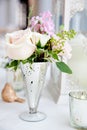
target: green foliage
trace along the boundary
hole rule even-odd
[[[72,74],[72,70],[68,67],[68,65],[63,62],[56,62],[57,67],[63,72],[70,74]]]
[[[7,68],[11,68],[15,70],[16,71],[20,63],[21,62],[17,60],[13,60],[11,61],[8,63],[7,63],[5,67]]]
[[[68,40],[69,38],[69,40],[73,38],[74,38],[74,37],[76,34],[77,33],[73,30],[69,30],[71,31],[62,31],[57,34],[57,37],[58,35],[61,39]]]
[[[58,56],[56,52],[49,51],[49,54],[53,59],[58,60],[59,60],[58,57]]]

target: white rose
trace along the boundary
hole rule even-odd
[[[32,55],[35,51],[36,50],[36,46],[34,44],[33,45],[31,41],[27,41],[27,37],[26,39],[27,35],[26,32],[28,31],[27,29],[25,33],[25,31],[21,30],[22,31],[19,31],[9,34],[6,35],[6,40],[7,40],[6,44],[6,48],[7,56],[12,59],[17,60],[22,60],[26,59]]]
[[[6,37],[6,41],[10,43],[13,43],[17,41],[25,35],[30,35],[31,33],[30,29],[29,28],[25,30],[21,30],[10,33],[7,33],[5,37]]]
[[[50,38],[50,36],[45,34],[43,35],[42,35],[40,39],[41,43],[41,46],[45,46],[45,45]]]
[[[42,47],[45,46],[45,45],[50,38],[50,36],[45,34],[41,34],[36,32],[32,32],[31,39],[31,40],[33,44],[37,44],[40,39],[41,45]]]
[[[5,37],[6,37],[6,42],[11,43],[13,43],[20,39],[24,34],[24,31],[22,30],[18,31],[16,31],[12,33],[7,33]]]

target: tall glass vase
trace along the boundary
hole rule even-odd
[[[40,62],[36,63],[33,63],[32,65],[28,63],[24,64],[21,63],[21,68],[23,75],[24,80],[26,88],[26,92],[29,108],[29,112],[23,112],[20,116],[20,118],[26,121],[34,122],[39,121],[40,121],[46,118],[46,115],[45,114],[41,112],[37,112],[38,105],[41,93],[44,83],[45,76],[47,68],[47,63],[45,62],[38,63]]]

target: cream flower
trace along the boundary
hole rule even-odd
[[[19,30],[21,31],[17,31],[12,33],[7,33],[6,36],[6,41],[11,44],[19,40],[24,34],[23,30]]]
[[[12,59],[17,60],[22,60],[26,59],[32,55],[36,49],[36,46],[34,44],[33,45],[31,41],[27,41],[27,34],[29,34],[29,30],[24,31],[22,30],[20,31],[19,31],[9,34],[6,35],[6,40],[7,38],[6,42],[7,40],[6,46],[7,56]]]
[[[29,28],[25,30],[21,30],[10,33],[7,33],[5,37],[6,37],[6,41],[10,43],[16,43],[16,41],[17,41],[25,35],[30,35],[31,33],[30,29]]]
[[[72,55],[71,53],[72,49],[69,43],[67,42],[65,42],[64,45],[63,49],[62,47],[63,51],[58,54],[61,56],[63,56],[64,59],[70,59]]]
[[[41,45],[41,46],[45,46],[46,43],[47,45],[47,42],[50,38],[50,36],[45,34],[40,37]]]
[[[31,36],[31,40],[33,44],[37,44],[40,40],[42,48],[44,45],[45,47],[45,45],[50,38],[50,36],[45,34],[41,34],[36,32],[32,32]]]

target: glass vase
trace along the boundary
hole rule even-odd
[[[23,75],[24,80],[26,88],[27,101],[28,101],[29,108],[29,112],[23,112],[20,116],[21,119],[25,121],[35,122],[43,120],[47,117],[46,116],[44,113],[40,112],[37,111],[39,101],[42,89],[44,85],[45,76],[47,68],[47,63],[45,62],[41,62],[43,63],[33,63],[32,65],[28,63],[24,64],[21,63],[21,68]]]
[[[18,68],[16,71],[14,71],[10,69],[6,69],[6,82],[10,83],[15,91],[18,92],[22,91],[24,89],[23,76],[22,77],[21,69]]]

